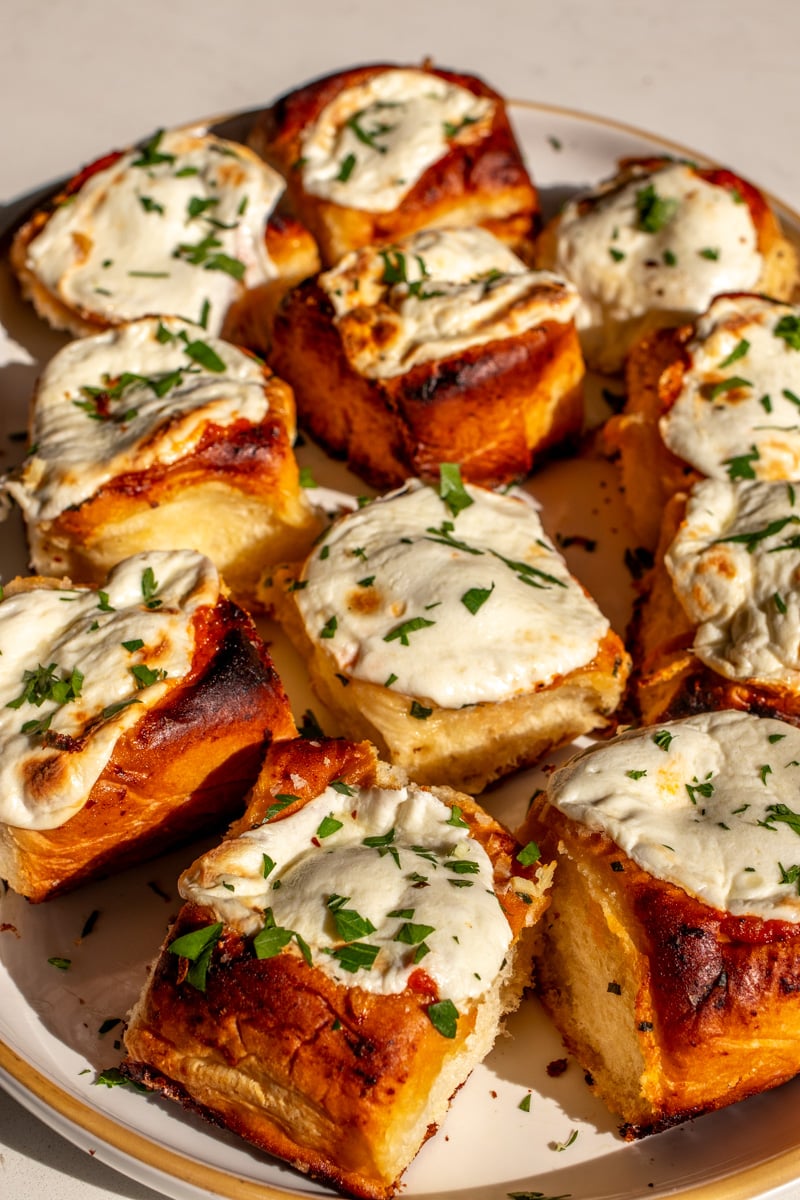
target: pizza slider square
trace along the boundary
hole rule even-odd
[[[0,878],[31,901],[42,901],[227,823],[243,809],[245,795],[258,774],[266,745],[273,738],[293,737],[295,729],[286,695],[251,619],[231,601],[212,562],[190,550],[137,555],[115,566],[101,589],[74,585],[67,579],[26,578],[7,583],[0,606],[0,762]]]
[[[502,97],[477,77],[440,69],[425,62],[421,67],[372,64],[334,73],[285,94],[262,115],[251,133],[250,144],[286,178],[288,195],[294,211],[317,239],[324,264],[331,266],[349,252],[366,244],[395,241],[425,227],[481,224],[516,248],[527,248],[538,219],[539,197],[525,166]]]
[[[447,788],[423,789],[380,761],[369,743],[299,739],[272,746],[245,815],[224,841],[182,874],[179,887],[185,903],[126,1025],[124,1073],[198,1112],[295,1167],[352,1195],[378,1200],[396,1194],[402,1173],[445,1116],[452,1096],[491,1048],[505,1013],[515,1008],[529,979],[532,929],[545,907],[551,871],[533,846],[523,848],[469,797]]]

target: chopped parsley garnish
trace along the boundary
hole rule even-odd
[[[352,943],[374,932],[376,928],[369,918],[364,917],[355,910],[345,907],[350,897],[344,897],[333,894],[327,899],[326,904],[333,917],[338,936],[346,943]]]
[[[718,261],[720,254],[719,248],[705,247],[698,252],[702,258],[712,261]]]
[[[457,517],[460,512],[475,503],[466,490],[461,475],[460,466],[455,463],[440,463],[440,478],[439,495],[449,510],[453,517]]]
[[[517,861],[523,866],[530,866],[536,863],[540,858],[540,851],[537,843],[533,841],[529,841],[516,855]]]
[[[396,106],[390,102],[378,102],[369,109],[363,109],[354,114],[346,121],[346,125],[355,135],[358,140],[379,154],[386,154],[389,147],[381,144],[376,140],[395,130],[396,125],[386,124],[374,116],[374,109]],[[365,117],[372,109],[374,122],[370,128],[366,128],[364,122]]]
[[[322,821],[316,831],[316,836],[321,839],[327,838],[335,833],[343,827],[343,823],[331,815],[327,815]]]
[[[184,261],[192,265],[201,266],[207,270],[223,271],[239,281],[243,279],[246,269],[246,263],[221,252],[222,241],[213,233],[208,233],[199,243],[180,243],[173,252],[173,257]]]
[[[164,214],[164,207],[150,196],[144,195],[139,195],[138,199],[144,211],[149,213]]]
[[[435,931],[435,927],[424,924],[418,924],[406,920],[394,936],[393,941],[408,945],[417,946],[425,942],[426,938]]]
[[[322,639],[330,639],[334,637],[338,626],[338,619],[334,613],[327,621],[319,633],[319,637]]]
[[[478,874],[480,869],[478,863],[474,861],[465,859],[452,859],[444,863],[445,868],[458,875],[469,874]]]
[[[142,689],[166,678],[166,671],[162,669],[153,669],[143,664],[128,668],[136,681],[138,689]]]
[[[446,825],[463,828],[469,828],[468,822],[463,819],[462,810],[458,805],[453,805],[450,810],[451,814],[446,823]]]
[[[669,730],[661,729],[652,735],[652,740],[658,748],[664,751],[668,751],[674,736]]]
[[[732,481],[739,479],[756,479],[752,464],[760,460],[760,454],[756,446],[752,445],[749,453],[738,455],[722,461],[727,468],[728,478]]]
[[[800,316],[793,314],[786,314],[778,321],[773,330],[773,335],[786,341],[787,346],[794,350],[800,351]]]
[[[531,1093],[527,1093],[519,1103],[518,1106],[519,1109],[525,1112],[530,1112],[531,1106]]]
[[[691,783],[684,784],[692,804],[696,805],[698,795],[704,798],[709,798],[713,795],[714,789],[713,783],[710,780],[711,773],[709,772],[705,777],[703,781],[699,781],[696,775],[694,776]]]
[[[727,536],[715,540],[715,544],[722,543],[733,543],[745,545],[749,553],[753,554],[758,543],[781,532],[787,525],[800,524],[800,516],[793,515],[782,518],[777,518],[760,529]]]
[[[185,349],[187,356],[212,373],[223,373],[226,369],[226,364],[213,348],[201,340],[195,340],[186,344]]]
[[[394,827],[384,834],[380,835],[373,835],[363,839],[362,844],[370,848],[384,848],[393,844],[395,837],[395,830]]]
[[[154,572],[152,567],[146,567],[142,574],[141,585],[141,589],[145,607],[149,610],[153,610],[162,606],[163,601],[157,597],[157,593],[160,586],[155,578]]]
[[[667,249],[663,252],[662,259],[665,265],[672,267],[677,265],[677,257],[673,251],[669,249]]]
[[[495,586],[494,581],[489,588],[474,587],[469,589],[460,597],[461,601],[471,614],[475,615],[486,602],[489,598],[494,590]]]
[[[348,784],[342,780],[333,780],[330,785],[333,790],[342,795],[351,796],[356,793],[356,788]]]
[[[659,232],[672,219],[678,207],[678,202],[675,198],[660,197],[652,183],[636,192],[636,207],[638,228],[646,232],[653,233]]]
[[[212,954],[224,928],[221,921],[192,931],[179,937],[169,944],[167,950],[190,961],[191,965],[187,974],[187,981],[203,993],[206,989],[206,982]]]
[[[478,118],[467,115],[465,115],[458,124],[445,121],[443,125],[444,134],[447,139],[453,139],[464,129],[478,122]]]
[[[647,769],[630,769],[625,772],[626,776],[635,781],[647,776]]]
[[[622,262],[626,257],[626,253],[613,246],[609,248],[609,254],[614,262]]]
[[[350,153],[342,160],[338,174],[336,176],[336,180],[342,182],[346,182],[350,177],[357,163],[356,155]]]
[[[447,998],[430,1004],[427,1009],[427,1014],[435,1029],[443,1036],[447,1038],[455,1038],[457,1030],[457,1024],[459,1013],[452,1001]]]
[[[750,348],[750,342],[743,338],[737,344],[727,357],[719,363],[719,367],[724,368],[733,364],[733,363],[747,354]]]
[[[47,959],[48,963],[60,970],[64,971],[69,970],[72,964],[72,960],[66,957],[54,956]]]
[[[273,802],[267,809],[264,817],[262,823],[266,823],[270,821],[281,812],[299,799],[298,795],[292,794],[275,794]]]
[[[432,626],[437,622],[421,617],[414,617],[397,625],[384,636],[383,641],[388,642],[399,640],[403,646],[409,646],[409,635],[424,628]]]
[[[294,939],[307,963],[311,966],[311,955],[309,947],[302,937],[295,931],[280,927],[276,925],[272,909],[268,908],[264,913],[265,925],[253,939],[253,948],[258,959],[267,959],[277,956]]]
[[[719,381],[708,388],[708,398],[714,400],[719,396],[733,390],[746,387],[752,387],[752,382],[740,376],[735,375]]]
[[[774,823],[778,822],[787,824],[800,837],[800,814],[793,811],[786,805],[781,802],[767,806],[766,811],[767,815],[765,820],[758,822],[759,826],[774,830]]]
[[[77,668],[59,678],[57,674],[58,668],[55,663],[51,663],[46,667],[39,664],[35,670],[24,670],[23,675],[23,690],[19,696],[7,703],[6,707],[18,710],[25,702],[40,708],[45,701],[52,701],[58,708],[80,697],[84,676]],[[35,736],[45,733],[50,728],[54,711],[39,720],[31,720],[24,723],[21,728],[22,733]]]
[[[270,856],[263,852],[262,857],[262,876],[266,879],[274,869],[276,865],[275,861]]]
[[[161,152],[159,147],[166,130],[162,129],[157,131],[140,152],[139,157],[132,162],[132,167],[151,167],[163,163],[175,163],[175,155]]]
[[[423,705],[416,700],[413,700],[409,710],[409,715],[414,718],[420,720],[425,720],[432,715],[433,709]]]
[[[219,197],[200,197],[194,196],[190,198],[187,207],[187,215],[188,219],[193,219],[202,215],[219,204]]]
[[[371,969],[380,950],[379,946],[363,942],[355,941],[336,949],[330,949],[325,951],[337,960],[343,970],[354,973],[361,969],[366,970]]]
[[[314,740],[324,737],[324,733],[320,724],[312,710],[307,709],[303,714],[298,730],[300,737],[307,740]]]
[[[779,862],[777,863],[780,873],[779,882],[783,884],[792,884],[797,885],[798,893],[800,893],[800,865],[796,864],[786,868]]]

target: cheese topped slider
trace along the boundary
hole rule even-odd
[[[340,519],[298,571],[278,572],[271,592],[276,612],[309,661],[312,682],[348,731],[367,732],[416,778],[426,781],[467,780],[474,791],[520,763],[534,761],[554,744],[603,724],[615,705],[626,674],[627,656],[607,620],[570,573],[543,531],[536,509],[524,493],[501,494],[462,484],[452,467],[439,491],[415,482]]]

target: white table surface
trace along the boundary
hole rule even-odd
[[[0,7],[0,91],[3,103],[3,134],[0,161],[0,221],[16,209],[16,201],[101,154],[159,128],[202,116],[256,107],[297,83],[339,67],[374,60],[413,62],[430,55],[437,63],[481,74],[505,94],[594,113],[652,130],[730,165],[796,209],[800,208],[800,163],[795,134],[800,95],[800,5],[789,0],[591,0],[270,0],[139,0],[2,0]],[[70,1145],[0,1090],[0,1196],[5,1200],[109,1200],[154,1200],[156,1193],[106,1167],[91,1150]],[[800,1199],[800,1184],[769,1193],[770,1199]]]

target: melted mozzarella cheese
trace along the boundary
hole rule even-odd
[[[624,322],[653,310],[692,314],[704,311],[713,297],[725,291],[752,290],[760,276],[763,265],[749,208],[725,188],[704,181],[688,164],[675,162],[651,173],[640,171],[620,182],[612,181],[592,193],[576,198],[566,206],[559,221],[554,269],[575,284],[582,299],[575,321],[580,330],[599,332],[608,343],[607,356],[624,343]]]
[[[666,447],[707,476],[721,478],[743,469],[759,479],[800,479],[800,309],[757,296],[726,296],[716,299],[697,323],[694,336],[685,348],[690,359],[678,397],[658,425]]]
[[[264,912],[271,909],[276,926],[299,934],[310,950],[313,964],[342,984],[384,994],[402,992],[415,968],[420,944],[427,946],[421,967],[437,984],[440,993],[456,1004],[480,996],[494,983],[511,941],[511,930],[494,893],[492,862],[467,828],[452,824],[452,809],[431,793],[413,784],[395,789],[353,788],[343,784],[332,786],[291,816],[264,824],[211,850],[181,877],[180,892],[184,898],[214,909],[221,919],[252,935],[264,927]],[[331,954],[349,940],[379,948],[372,966],[352,972]],[[335,920],[337,910],[356,913],[371,924],[342,938]]]
[[[657,728],[631,730],[606,743],[589,748],[551,776],[548,799],[565,815],[607,834],[626,854],[651,875],[674,884],[714,908],[736,914],[800,922],[800,898],[795,866],[800,860],[798,837],[792,822],[800,818],[800,729],[780,721],[732,711],[702,714]]]
[[[194,649],[193,616],[200,607],[215,605],[219,596],[219,577],[211,562],[192,550],[141,554],[120,563],[110,574],[104,589],[39,587],[7,596],[0,604],[0,822],[23,829],[52,829],[61,825],[84,806],[91,789],[111,757],[118,737],[141,719],[190,668]],[[53,734],[58,735],[61,745],[49,744]],[[141,668],[138,679],[131,668]]]
[[[694,651],[704,663],[727,678],[785,684],[800,689],[800,596],[796,587],[800,569],[800,502],[791,483],[709,480],[695,486],[688,501],[685,519],[664,559],[680,603],[696,627]]]
[[[227,310],[244,287],[254,288],[277,275],[265,246],[265,225],[284,187],[279,175],[245,147],[219,138],[169,130],[152,142],[150,151],[131,151],[88,178],[73,197],[57,208],[28,248],[28,265],[37,277],[66,305],[112,323],[154,313],[174,314],[203,323],[210,333],[219,333]]]
[[[224,427],[241,419],[253,425],[265,419],[268,409],[261,364],[225,341],[207,337],[204,330],[175,319],[148,318],[67,344],[50,362],[41,377],[34,406],[31,433],[33,451],[23,463],[19,480],[9,480],[5,487],[20,505],[28,521],[50,520],[94,495],[105,484],[124,473],[144,471],[159,463],[172,463],[191,453],[210,423]]]
[[[547,321],[569,322],[578,308],[578,296],[573,287],[550,272],[529,270],[511,250],[486,230],[474,228],[421,231],[389,247],[368,247],[351,253],[318,281],[333,305],[336,323],[347,358],[354,369],[368,378],[389,378],[405,373],[417,364],[438,360],[491,341],[516,336]]]
[[[302,180],[306,191],[340,205],[372,212],[392,212],[427,170],[448,152],[453,143],[470,144],[485,136],[493,118],[495,103],[428,72],[410,69],[392,69],[381,72],[365,82],[341,91],[323,110],[317,119],[305,130],[301,142]]]
[[[610,625],[572,577],[543,531],[535,508],[521,495],[502,495],[474,487],[466,489],[472,503],[455,517],[434,489],[415,483],[342,518],[306,563],[295,599],[310,639],[320,639],[342,673],[453,709],[471,703],[500,701],[543,685],[591,662]]]

